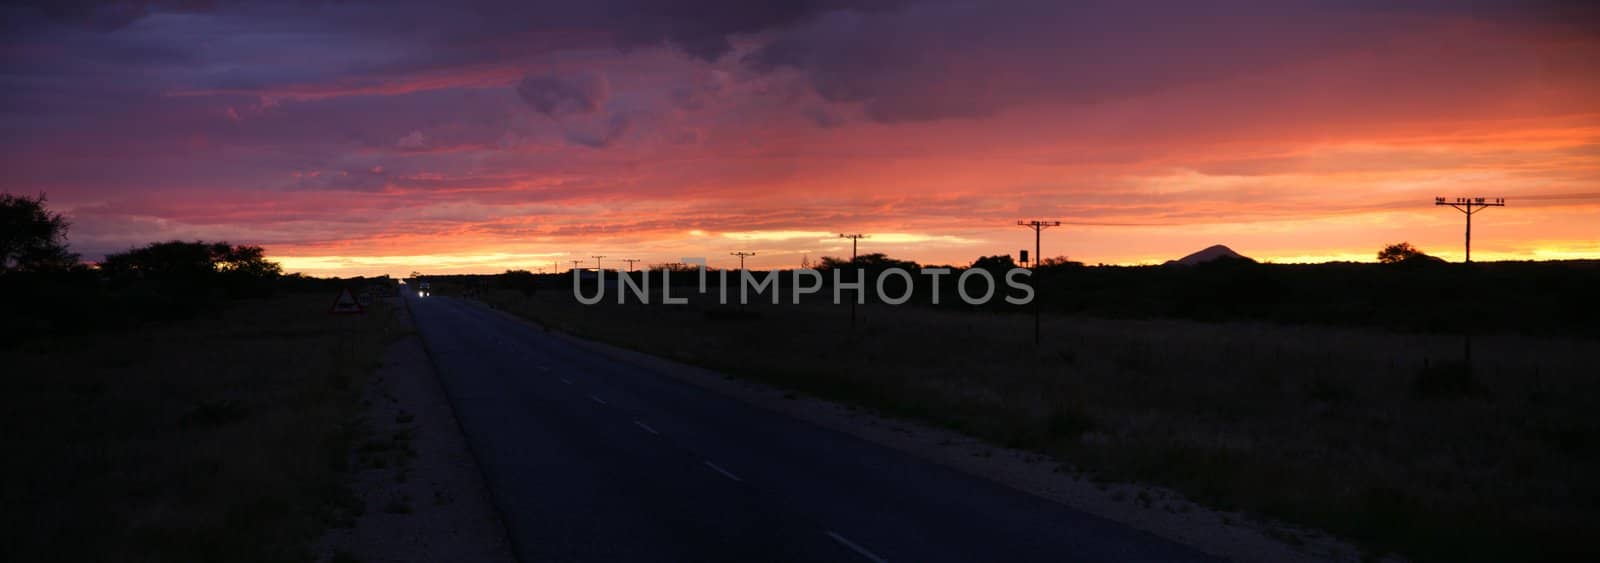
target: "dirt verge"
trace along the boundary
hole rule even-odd
[[[514,562],[503,524],[483,482],[482,475],[458,425],[452,409],[403,304],[396,303],[405,334],[386,349],[382,364],[363,391],[363,435],[350,456],[355,473],[353,518],[330,530],[319,544],[318,560],[335,562],[420,562],[439,561]]]

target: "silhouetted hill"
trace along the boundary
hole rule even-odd
[[[1169,260],[1163,265],[1180,265],[1191,266],[1222,259],[1228,259],[1254,261],[1249,258],[1239,254],[1226,246],[1218,244],[1206,248],[1188,255],[1176,260]]]

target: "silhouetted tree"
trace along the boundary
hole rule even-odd
[[[535,293],[538,283],[538,279],[535,274],[526,270],[508,270],[496,277],[496,284],[499,288],[519,291],[526,296],[530,296]]]
[[[79,256],[68,251],[66,243],[66,234],[70,225],[60,214],[50,212],[45,206],[46,197],[42,195],[36,197],[16,196],[6,193],[0,193],[0,273],[11,271],[51,271],[68,269],[77,264]]]
[[[1380,263],[1397,263],[1404,262],[1413,258],[1427,255],[1407,242],[1392,244],[1379,251],[1377,256]]]
[[[1079,268],[1084,267],[1084,263],[1070,260],[1065,256],[1056,256],[1058,257],[1045,258],[1039,261],[1037,269],[1070,268]]]
[[[234,246],[224,242],[215,243],[171,241],[157,243],[108,256],[99,264],[103,273],[119,283],[128,284],[141,281],[154,283],[168,292],[181,292],[215,288],[223,290],[233,296],[252,296],[270,293],[270,282],[279,276],[281,268],[277,263],[265,260],[263,248],[244,245]]]
[[[1443,259],[1434,258],[1434,256],[1428,256],[1410,243],[1395,243],[1395,245],[1384,246],[1384,250],[1378,251],[1378,261],[1384,264],[1430,264],[1430,262],[1443,262]]]
[[[973,262],[972,268],[981,268],[993,271],[1003,272],[1008,271],[1016,266],[1014,259],[1008,255],[996,255],[992,256],[983,256]]]

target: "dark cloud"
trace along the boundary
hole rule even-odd
[[[633,45],[669,44],[698,59],[715,61],[733,50],[729,37],[784,27],[806,21],[820,14],[841,11],[875,11],[891,9],[905,2],[897,0],[783,0],[771,2],[753,2],[742,0],[687,0],[672,2],[645,0],[607,1],[610,22],[620,27],[619,39],[624,46]]]
[[[364,169],[353,169],[337,170],[312,174],[302,174],[294,188],[302,190],[325,191],[348,191],[371,192],[384,190],[389,182],[388,174],[382,166],[375,166]]]
[[[568,131],[566,138],[571,143],[592,148],[607,148],[613,146],[630,131],[633,125],[632,119],[626,114],[619,113],[606,120],[602,127],[597,130],[575,129]]]
[[[868,118],[885,123],[988,116],[1012,107],[1044,103],[1089,103],[1151,94],[1194,83],[1238,77],[1361,50],[1379,50],[1426,27],[1473,20],[1540,34],[1574,30],[1570,20],[1591,21],[1596,10],[1565,2],[1388,2],[1354,5],[1316,0],[1292,0],[1267,4],[1247,2],[1074,2],[1004,0],[987,2],[923,2],[893,12],[833,12],[775,32],[772,40],[742,58],[743,65],[759,74],[791,69],[801,72],[818,96],[830,102],[861,104]]]
[[[526,76],[517,86],[517,92],[523,101],[540,113],[553,117],[577,114],[591,114],[599,110],[610,96],[610,85],[605,75],[597,73],[581,73],[569,75]]]
[[[804,111],[804,115],[820,128],[829,129],[845,124],[845,118],[837,112],[824,107],[812,107]]]
[[[215,6],[215,2],[208,0],[24,0],[9,3],[15,17],[39,17],[71,26],[100,31],[113,31],[157,12],[173,12],[182,13],[211,11]],[[8,24],[17,23],[15,19],[9,18]]]

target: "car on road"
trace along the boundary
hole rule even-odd
[[[417,289],[417,293],[418,297],[426,297],[430,295],[431,291],[429,282],[419,282]]]

